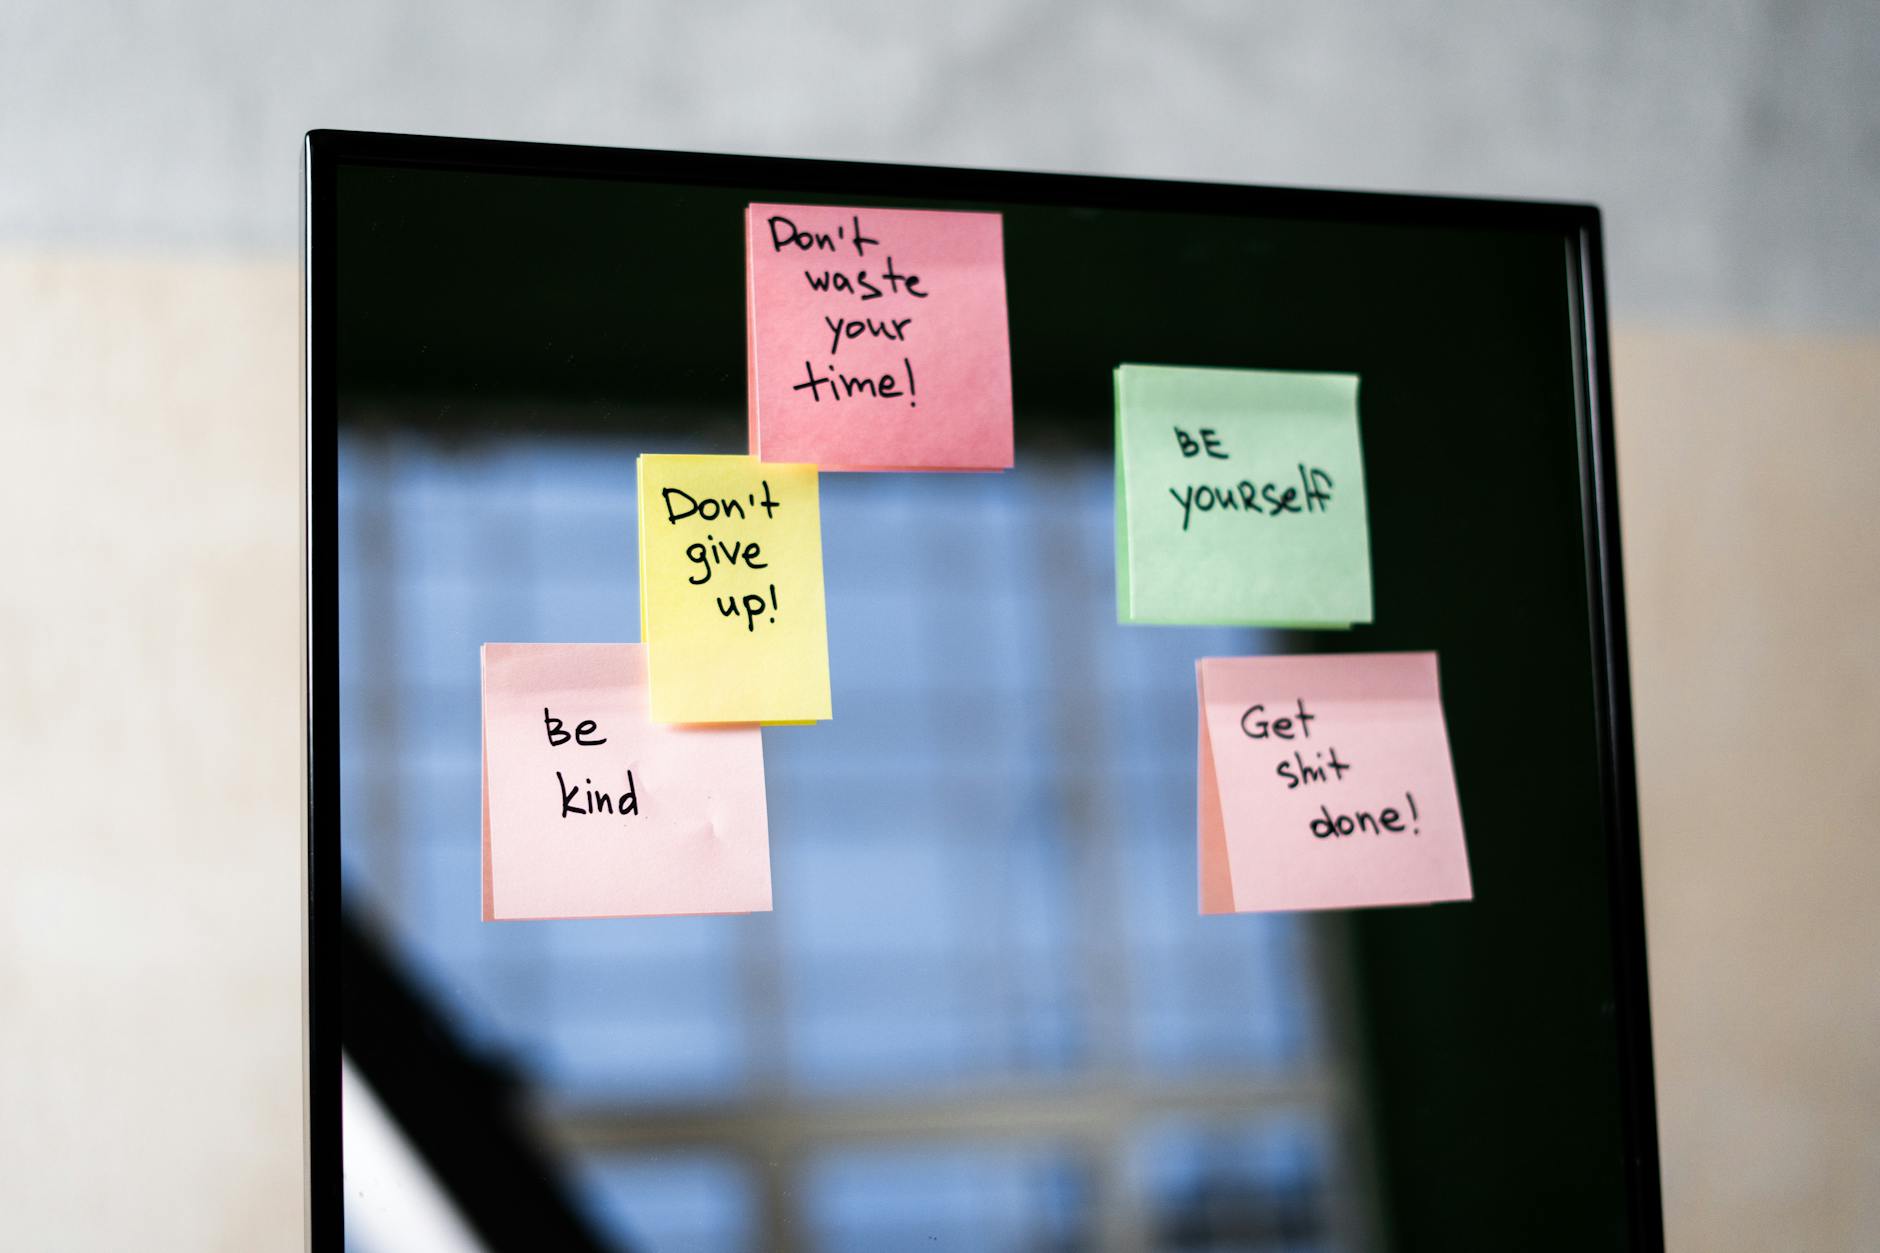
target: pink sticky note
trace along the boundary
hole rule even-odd
[[[747,209],[749,423],[752,455],[766,461],[814,463],[824,470],[993,470],[1013,465],[1013,419],[1001,217],[992,213],[754,204]]]
[[[766,800],[760,731],[749,725],[673,726],[650,722],[644,648],[638,644],[488,644],[483,647],[483,918],[499,920],[748,912],[771,908]]]
[[[1426,653],[1206,658],[1197,663],[1200,714],[1198,839],[1200,907],[1205,914],[1410,904],[1471,899],[1472,893],[1460,808],[1441,704],[1436,654]]]

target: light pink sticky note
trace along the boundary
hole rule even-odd
[[[1203,914],[1341,908],[1467,900],[1472,894],[1461,813],[1440,698],[1436,654],[1424,652],[1200,659],[1197,665],[1199,700],[1199,896]]]
[[[638,644],[488,644],[483,647],[483,919],[499,920],[751,912],[771,908],[766,797],[760,732],[754,725],[674,726],[650,722],[644,648]]]
[[[1001,216],[993,213],[755,204],[747,207],[747,328],[751,454],[765,461],[812,463],[825,470],[994,470],[1013,465],[1013,417]]]

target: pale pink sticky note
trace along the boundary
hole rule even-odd
[[[497,920],[752,912],[771,908],[767,815],[760,730],[747,725],[673,726],[650,722],[644,650],[640,644],[490,644],[483,646],[483,918]]]
[[[1441,703],[1435,653],[1393,653],[1200,659],[1197,666],[1200,715],[1198,836],[1200,908],[1206,914],[1432,903],[1473,897],[1460,809]]]
[[[1013,417],[1001,217],[995,213],[754,204],[747,209],[747,364],[751,453],[764,461],[812,463],[825,470],[993,470],[1013,465]]]

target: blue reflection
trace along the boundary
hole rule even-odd
[[[351,436],[341,441],[342,853],[349,901],[372,915],[470,1042],[512,1057],[548,1109],[739,1108],[742,1102],[884,1101],[1092,1082],[1156,1085],[1198,1078],[1304,1075],[1317,1050],[1306,932],[1289,916],[1200,918],[1196,911],[1194,658],[1257,647],[1245,630],[1128,628],[1115,624],[1110,467],[1102,462],[1000,475],[826,475],[821,485],[835,720],[765,732],[776,912],[752,917],[486,924],[479,921],[479,646],[486,641],[602,641],[638,639],[633,444],[599,441],[490,442],[449,449],[408,438]],[[900,1158],[821,1148],[801,1162],[818,1248],[881,1248],[867,1234],[944,1225],[968,1248],[994,1248],[1021,1226],[1034,1248],[1075,1246],[1090,1193],[1088,1153],[996,1147],[908,1147]],[[620,1153],[584,1165],[623,1231],[669,1223],[705,1248],[742,1247],[711,1205],[658,1198],[723,1196],[727,1223],[749,1222],[751,1179],[731,1147],[686,1167]],[[1274,1188],[1317,1186],[1320,1157],[1285,1158],[1229,1148],[1167,1154],[1192,1184],[1222,1152]],[[1159,1177],[1141,1185],[1159,1196],[1178,1186]]]

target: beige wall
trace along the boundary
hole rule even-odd
[[[8,538],[0,624],[0,848],[0,1208],[7,1247],[255,1252],[296,1248],[301,1214],[298,1012],[298,282],[292,261],[157,261],[41,253],[0,258],[0,524]],[[1669,1237],[1679,1253],[1880,1249],[1880,850],[1867,820],[1880,801],[1880,665],[1873,646],[1880,604],[1880,339],[1808,340],[1628,331],[1617,335],[1616,374]]]
[[[0,1129],[0,1248],[27,1250],[280,1251],[298,1247],[300,1218],[298,759],[299,550],[298,281],[293,264],[202,264],[0,255],[0,534],[6,537],[0,613]]]
[[[1667,1215],[1673,1248],[1691,1253],[1795,1249],[1880,1250],[1880,769],[1880,337],[1812,340],[1633,332],[1618,337],[1615,353],[1620,465]]]

